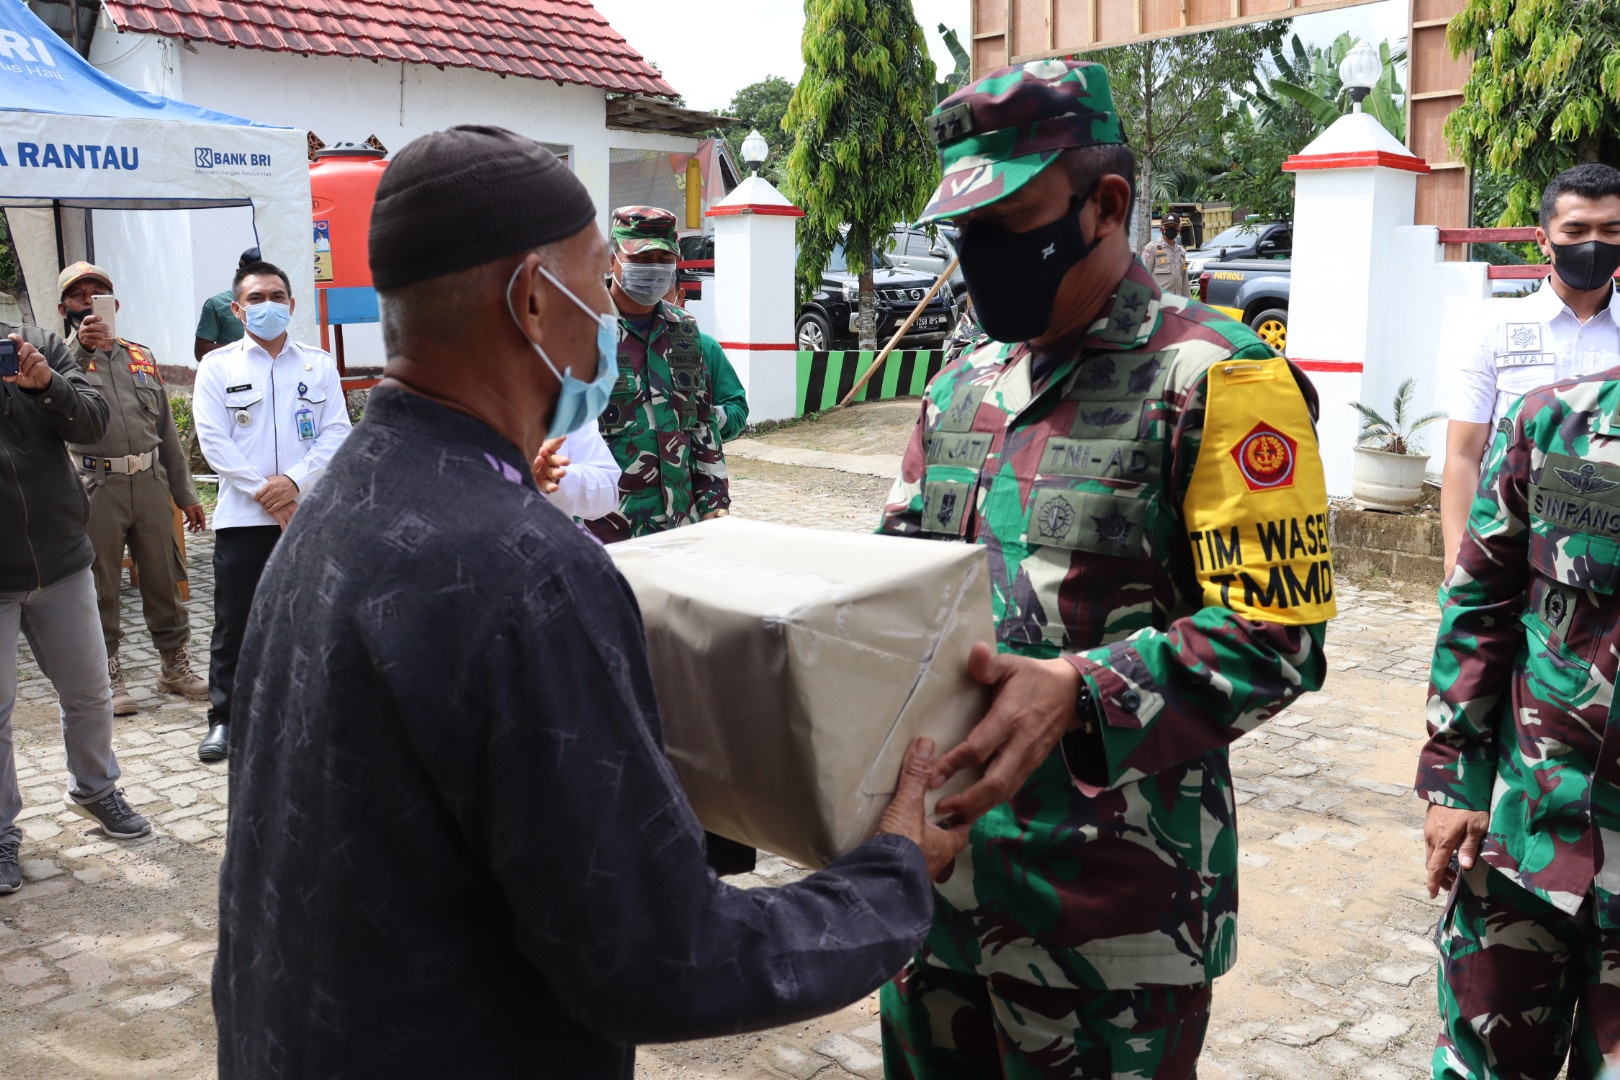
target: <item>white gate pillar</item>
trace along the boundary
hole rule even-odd
[[[756,175],[748,178],[706,213],[715,220],[715,275],[713,281],[714,334],[729,356],[748,397],[750,421],[792,418],[797,414],[797,348],[794,337],[797,306],[795,302],[796,220],[805,214],[765,180]]]
[[[1371,115],[1359,112],[1342,117],[1281,167],[1297,176],[1286,355],[1310,375],[1322,398],[1319,437],[1329,494],[1349,496],[1354,445],[1361,421],[1348,402],[1361,401],[1387,416],[1396,386],[1414,372],[1407,346],[1394,339],[1397,320],[1387,318],[1387,284],[1408,276],[1398,263],[1395,229],[1414,224],[1416,176],[1431,171],[1426,161],[1413,155]]]

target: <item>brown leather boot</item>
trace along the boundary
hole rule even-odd
[[[189,699],[199,701],[208,700],[208,686],[207,681],[194,672],[190,665],[188,647],[182,646],[173,650],[160,650],[161,666],[157,687],[162,692],[179,694]]]
[[[132,715],[139,711],[139,706],[126,687],[121,671],[119,660],[116,656],[111,656],[108,662],[109,677],[111,689],[113,715],[118,716]]]

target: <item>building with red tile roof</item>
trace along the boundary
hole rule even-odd
[[[497,74],[593,87],[606,91],[676,97],[673,87],[585,0],[284,0],[272,3],[231,0],[105,0],[105,9],[114,26],[122,33],[155,34],[184,41],[317,57],[336,57],[471,69]]]
[[[593,197],[602,227],[615,205],[653,203],[675,211],[685,227],[703,229],[702,210],[736,182],[715,181],[721,158],[699,136],[725,120],[676,105],[675,90],[632,44],[641,26],[613,27],[585,0],[140,0],[27,0],[34,12],[102,71],[129,86],[257,121],[305,130],[311,146],[369,142],[391,151],[428,132],[464,123],[497,124],[541,141],[567,160]],[[244,207],[154,215],[114,210],[66,211],[93,215],[82,251],[149,294],[130,300],[162,307],[174,330],[162,350],[164,363],[186,362],[201,302],[227,288],[240,252],[256,243],[251,211]],[[351,367],[382,362],[381,337],[373,326],[354,326],[344,335]],[[691,179],[701,180],[701,197],[693,214],[685,193]],[[694,158],[703,175],[687,176]]]

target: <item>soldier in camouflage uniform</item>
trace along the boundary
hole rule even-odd
[[[1428,741],[1421,754],[1415,790],[1430,803],[1425,829],[1429,891],[1452,890],[1439,926],[1441,1031],[1432,1065],[1435,1077],[1555,1077],[1570,1053],[1569,1077],[1591,1078],[1620,1044],[1620,767],[1614,713],[1620,635],[1620,371],[1614,370],[1530,391],[1499,422],[1453,571],[1441,593],[1442,619],[1432,665]]]
[[[609,289],[620,314],[622,335],[617,359],[620,373],[609,404],[600,419],[600,430],[622,470],[619,509],[605,517],[586,524],[604,544],[641,536],[729,513],[728,480],[707,369],[695,320],[678,307],[661,299],[673,285],[678,255],[675,215],[657,207],[635,206],[614,210],[611,231],[614,281]]]
[[[945,174],[924,219],[965,221],[959,251],[978,318],[992,339],[933,380],[881,524],[887,534],[984,544],[990,561],[999,655],[981,649],[969,664],[975,678],[997,688],[994,706],[966,744],[941,758],[941,774],[985,762],[986,777],[939,809],[974,823],[970,846],[938,889],[935,923],[922,951],[881,996],[886,1076],[901,1078],[1192,1077],[1208,1020],[1211,982],[1234,962],[1238,843],[1226,745],[1323,681],[1324,622],[1335,612],[1325,490],[1313,427],[1316,400],[1307,379],[1242,325],[1185,298],[1162,295],[1126,237],[1134,171],[1101,66],[1073,61],[1040,61],[996,71],[943,102],[931,119]]]

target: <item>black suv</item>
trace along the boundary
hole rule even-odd
[[[857,347],[855,319],[859,311],[859,277],[848,269],[842,243],[834,249],[819,289],[801,306],[796,326],[796,341],[800,350],[825,351]],[[934,283],[935,277],[896,267],[881,251],[874,253],[874,287],[876,294],[876,336],[879,346],[885,345]],[[903,348],[938,348],[952,329],[954,302],[951,286],[946,282],[934,296],[899,344]]]

